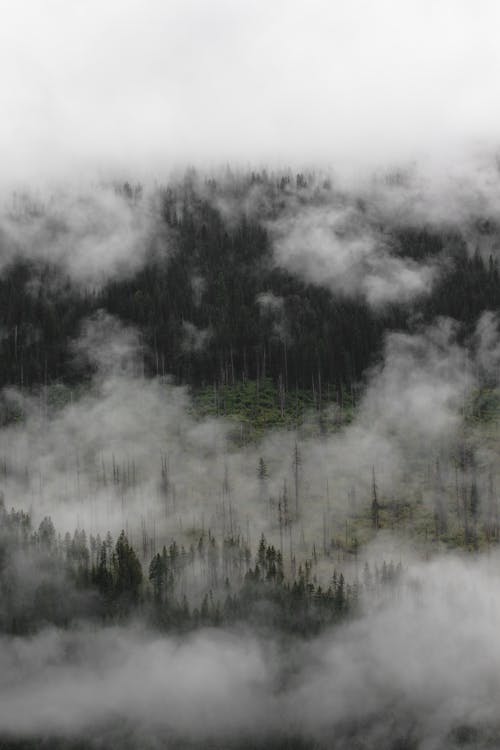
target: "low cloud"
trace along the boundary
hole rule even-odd
[[[47,263],[70,277],[74,282],[95,287],[110,279],[130,275],[141,268],[147,256],[169,251],[169,243],[165,228],[159,224],[157,207],[153,198],[140,195],[133,198],[132,194],[114,187],[97,186],[84,188],[67,186],[44,194],[42,198],[35,193],[15,193],[6,199],[1,215],[0,244],[0,269],[17,259]]]
[[[415,334],[392,333],[387,336],[381,363],[370,372],[352,422],[320,437],[320,421],[324,418],[342,419],[342,404],[326,404],[324,412],[310,411],[298,431],[274,429],[258,442],[242,446],[234,441],[241,426],[223,418],[197,416],[186,388],[173,385],[163,378],[145,379],[142,374],[142,343],[136,331],[101,313],[84,325],[81,337],[74,345],[75,355],[91,362],[96,369],[89,389],[74,400],[66,388],[55,387],[47,404],[43,392],[34,397],[10,388],[2,394],[6,412],[25,414],[24,419],[4,427],[0,434],[0,454],[5,465],[4,485],[7,504],[31,509],[37,523],[48,514],[63,532],[81,524],[91,533],[117,532],[126,525],[133,540],[140,538],[140,526],[145,523],[149,535],[169,539],[190,529],[212,528],[216,533],[239,533],[255,541],[263,531],[272,539],[277,537],[277,510],[267,503],[270,496],[276,504],[287,482],[290,493],[296,484],[293,467],[294,445],[298,439],[302,458],[300,469],[300,519],[295,534],[306,539],[305,552],[321,539],[324,507],[331,502],[338,515],[354,512],[349,497],[354,487],[360,504],[368,506],[373,466],[383,495],[403,492],[404,497],[418,488],[429,465],[439,457],[445,470],[463,438],[464,406],[479,383],[470,352],[459,344],[453,323],[445,319]],[[474,341],[476,361],[496,361],[498,334],[494,317],[487,313],[481,320]],[[264,458],[269,469],[264,499],[256,472],[260,456]]]
[[[453,163],[462,151],[477,142],[497,143],[498,105],[493,97],[500,65],[495,31],[500,17],[496,1],[484,0],[480,16],[468,3],[445,0],[430,9],[424,3],[384,0],[375,7],[365,0],[335,3],[277,2],[271,5],[260,0],[249,6],[218,0],[208,7],[196,0],[170,2],[127,0],[125,12],[122,3],[88,1],[86,13],[76,5],[53,2],[41,12],[37,3],[29,0],[19,5],[5,4],[0,40],[1,104],[6,116],[0,126],[0,144],[5,155],[2,178],[9,181],[130,168],[155,174],[180,162],[212,164],[231,162],[328,162],[348,172],[430,153],[434,161]]]
[[[284,298],[276,295],[271,292],[263,292],[257,296],[256,301],[259,308],[261,317],[271,323],[273,335],[280,341],[288,343],[291,339],[288,322],[286,317],[285,304]]]
[[[497,635],[500,625],[498,558],[478,560],[452,559],[412,564],[395,589],[388,589],[382,606],[371,607],[367,598],[365,612],[359,618],[309,641],[282,641],[245,632],[207,630],[183,638],[159,637],[140,628],[106,628],[96,631],[81,627],[71,631],[48,630],[28,639],[2,637],[0,683],[0,732],[4,737],[61,736],[98,741],[121,742],[125,731],[132,747],[149,747],[160,741],[223,742],[256,741],[289,736],[321,747],[348,748],[361,741],[370,746],[400,742],[402,746],[453,748],[459,746],[461,736],[473,736],[477,742],[495,741],[500,731],[497,707],[500,696],[500,654]]]
[[[336,293],[361,297],[374,307],[385,303],[406,302],[430,292],[437,270],[428,263],[419,264],[407,258],[396,257],[390,253],[386,238],[366,222],[360,213],[351,208],[307,207],[291,215],[287,215],[270,224],[271,233],[274,239],[275,262],[312,283],[326,286]]]
[[[183,321],[182,326],[183,337],[182,346],[183,351],[187,352],[198,353],[204,350],[212,337],[213,334],[210,328],[201,329],[189,321]]]

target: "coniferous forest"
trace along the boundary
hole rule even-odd
[[[7,679],[27,691],[31,718],[23,731],[15,718],[5,732],[4,747],[198,746],[223,741],[231,747],[347,747],[380,737],[392,747],[419,747],[425,731],[410,683],[388,691],[389,658],[380,655],[394,638],[403,664],[429,646],[438,604],[437,642],[445,630],[452,637],[457,609],[472,618],[496,577],[499,530],[498,479],[498,231],[490,216],[469,214],[457,221],[421,222],[408,211],[396,220],[387,202],[397,199],[403,177],[382,173],[369,191],[346,192],[318,173],[219,172],[210,177],[190,170],[162,186],[148,187],[128,181],[97,185],[87,195],[10,195],[2,238],[2,429],[0,434],[1,626]],[[80,681],[123,680],[110,716],[104,699],[99,722],[76,709],[75,724],[61,725],[58,712],[60,686],[67,684],[67,699],[77,707],[87,690]],[[495,718],[479,721],[449,709],[438,735],[451,747],[497,741]],[[336,715],[310,705],[312,700],[341,702],[346,680],[363,694],[368,673],[378,663],[370,708]],[[142,680],[156,694],[151,723],[138,709]],[[171,681],[183,709],[160,711],[163,681]],[[249,712],[227,723],[226,706],[244,691]],[[88,236],[103,245],[92,266],[84,263]],[[55,697],[29,684],[32,669],[51,684]],[[188,721],[192,689],[197,712],[208,710],[207,724]],[[345,258],[327,261],[338,242],[348,246]],[[212,678],[217,684],[213,707],[206,709]],[[417,627],[412,648],[406,649],[407,628]],[[465,649],[470,634],[466,628],[456,636]],[[446,666],[450,653],[433,655]],[[281,719],[268,716],[269,700]]]
[[[341,0],[227,2],[223,0],[4,1],[0,20],[0,750],[493,750],[500,747],[500,196],[498,3]]]

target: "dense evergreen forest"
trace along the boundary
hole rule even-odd
[[[48,259],[29,257],[30,249],[15,246],[23,243],[23,231],[2,232],[1,256],[12,259],[4,266],[0,282],[0,308],[2,312],[0,383],[28,388],[60,382],[76,383],[88,375],[84,363],[76,361],[70,346],[85,318],[102,309],[139,328],[144,339],[144,370],[150,375],[167,373],[194,387],[225,384],[268,377],[285,389],[313,389],[333,394],[349,392],[361,381],[367,368],[379,359],[385,330],[409,331],[442,315],[461,322],[464,335],[470,333],[481,311],[498,309],[500,297],[496,256],[478,252],[481,237],[497,237],[495,224],[479,216],[473,228],[479,245],[471,249],[470,226],[376,226],[393,256],[421,263],[431,259],[439,265],[439,277],[428,293],[413,300],[370,306],[362,296],[332,292],[327,285],[310,284],[275,261],[268,226],[290,211],[327,207],[341,199],[344,210],[352,202],[362,219],[367,210],[356,198],[336,193],[331,184],[312,175],[268,175],[264,172],[235,177],[227,176],[220,182],[191,174],[167,187],[157,188],[153,196],[146,196],[140,185],[113,187],[132,212],[148,200],[155,215],[154,226],[145,240],[144,262],[136,271],[100,284],[80,282]],[[26,195],[14,197],[10,210],[11,226],[18,228],[33,222],[36,233],[32,244],[66,242],[68,255],[72,250],[68,226],[54,218],[57,207]],[[372,224],[384,218],[368,217]],[[280,329],[278,316],[287,322]]]

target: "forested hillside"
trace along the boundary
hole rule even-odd
[[[161,185],[115,182],[41,196],[28,191],[9,194],[3,209],[0,242],[0,408],[0,630],[5,652],[0,690],[8,705],[10,680],[26,693],[32,715],[26,727],[18,713],[4,719],[0,747],[201,747],[261,747],[364,747],[376,737],[392,748],[416,748],[430,729],[413,696],[430,710],[424,681],[411,677],[413,660],[424,650],[448,674],[456,656],[428,648],[437,611],[441,639],[452,630],[458,611],[467,613],[457,641],[466,650],[474,611],[482,611],[496,576],[500,532],[499,487],[499,231],[486,201],[455,200],[456,211],[432,207],[432,195],[422,199],[409,176],[388,172],[349,188],[319,173],[226,170],[212,175],[189,171]],[[499,727],[492,715],[480,721],[451,708],[436,734],[449,748],[496,742]],[[371,707],[358,715],[351,703],[331,714],[314,709],[323,690],[340,705],[348,683]],[[392,641],[411,685],[398,677],[407,700],[389,690]],[[191,699],[203,715],[213,671],[217,688],[205,724],[186,720]],[[56,693],[46,701],[32,681],[35,659]],[[100,713],[93,696],[102,678],[117,709]],[[156,695],[147,711],[136,692],[136,669]],[[73,718],[67,726],[54,708],[66,683]],[[172,668],[177,675],[166,715],[160,697]],[[324,655],[342,676],[337,682],[319,666]],[[233,684],[235,720],[223,718]],[[365,696],[366,673],[377,672],[372,695]],[[200,689],[193,687],[199,669],[192,653],[205,665]],[[273,701],[281,720],[266,714]]]
[[[486,216],[470,216],[441,224],[388,222],[382,207],[366,207],[360,197],[338,193],[330,182],[311,175],[269,175],[265,172],[221,177],[221,181],[192,174],[146,195],[140,186],[121,185],[112,187],[122,212],[145,212],[151,220],[140,247],[129,250],[128,267],[109,275],[77,272],[71,267],[71,254],[81,252],[80,238],[72,235],[72,218],[62,216],[55,197],[46,202],[17,194],[8,208],[8,225],[1,238],[4,263],[0,286],[2,316],[1,383],[28,388],[62,382],[76,383],[89,376],[84,363],[76,361],[70,347],[84,320],[101,309],[140,329],[144,343],[144,368],[147,375],[168,374],[193,387],[231,384],[268,377],[286,390],[304,389],[333,394],[349,392],[360,383],[367,368],[380,359],[384,331],[414,331],[439,316],[448,316],[460,322],[463,337],[471,332],[482,310],[497,310],[500,301],[496,249],[499,239],[495,224]],[[275,229],[290,220],[291,210],[308,222],[308,211],[338,211],[339,204],[349,228],[332,225],[332,233],[363,237],[370,232],[391,259],[412,264],[431,264],[437,269],[434,282],[414,296],[398,298],[391,293],[371,305],[361,290],[352,291],[347,284],[332,290],[327,268],[323,283],[311,283],[273,251]],[[62,264],[51,262],[49,246],[61,247]],[[100,221],[95,205],[90,202],[88,224]],[[353,272],[363,275],[368,271],[354,259]],[[96,202],[111,189],[96,187]],[[99,226],[96,231],[116,232],[116,227]]]
[[[0,0],[0,750],[499,750],[500,730],[500,101],[500,3],[414,0],[250,0]]]

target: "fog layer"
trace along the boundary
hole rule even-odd
[[[158,637],[139,628],[111,628],[92,632],[84,627],[68,632],[48,630],[30,639],[2,638],[0,692],[0,731],[16,736],[59,735],[101,737],[125,724],[144,744],[163,737],[222,742],[245,737],[293,736],[319,740],[321,747],[350,748],[355,741],[363,747],[386,746],[395,740],[418,743],[423,748],[452,747],[465,726],[482,740],[499,736],[497,704],[500,696],[500,654],[497,635],[500,624],[498,558],[478,560],[451,559],[409,567],[397,588],[389,590],[383,607],[366,611],[361,618],[309,642],[280,642],[242,632],[205,631],[181,640]]]

